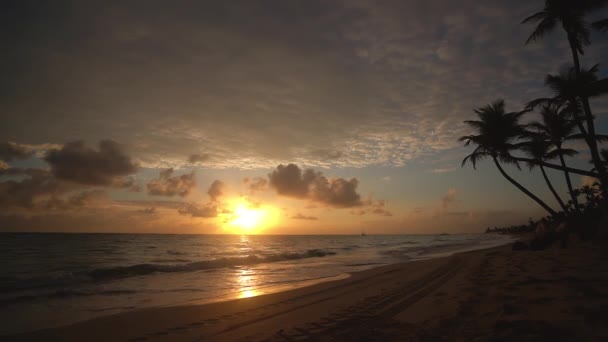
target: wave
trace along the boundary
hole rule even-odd
[[[173,259],[169,258],[168,259],[158,258],[159,259],[154,259],[150,260],[150,262],[155,263],[183,263],[192,262],[192,260],[188,259],[181,259],[177,258]]]
[[[274,254],[263,256],[251,255],[244,257],[229,257],[193,262],[186,259],[154,259],[152,263],[96,269],[90,271],[68,272],[58,275],[47,277],[36,277],[27,279],[7,277],[0,277],[0,291],[16,291],[38,289],[52,287],[62,287],[94,281],[102,281],[147,275],[157,273],[200,271],[213,271],[224,268],[246,266],[257,264],[328,256],[337,254],[335,252],[318,249],[311,249],[304,252],[294,252]],[[186,262],[179,264],[173,263]]]
[[[262,257],[255,255],[250,255],[246,257],[231,257],[180,264],[167,265],[159,264],[141,264],[129,266],[96,269],[85,273],[94,280],[107,280],[146,275],[154,273],[180,272],[189,271],[195,271],[251,265],[262,263],[267,263],[301,259],[327,256],[337,254],[334,252],[317,249],[311,249],[301,253],[298,252],[274,254]]]

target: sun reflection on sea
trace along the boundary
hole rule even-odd
[[[261,294],[260,292],[255,289],[242,289],[238,296],[238,298],[248,298],[257,296]]]
[[[239,287],[239,293],[238,298],[247,298],[257,296],[262,293],[253,287],[258,283],[258,277],[254,269],[248,268],[242,268],[237,270],[236,277],[236,281]]]

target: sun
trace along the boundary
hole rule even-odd
[[[228,229],[234,233],[241,234],[253,234],[258,233],[262,230],[275,224],[279,215],[277,210],[271,206],[254,205],[243,200],[236,200],[233,204],[226,221]]]
[[[247,230],[250,230],[260,225],[261,222],[264,215],[262,211],[257,209],[252,209],[248,208],[243,205],[239,205],[234,211],[235,219],[231,222],[235,225]]]

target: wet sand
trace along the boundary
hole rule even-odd
[[[608,243],[573,243],[566,249],[554,246],[542,251],[513,251],[507,246],[459,254],[443,258],[385,266],[353,274],[350,278],[283,292],[219,303],[146,309],[94,319],[68,326],[8,337],[3,340],[86,341],[462,341],[478,340],[507,341],[516,339],[527,341],[559,340],[574,341],[608,341]]]

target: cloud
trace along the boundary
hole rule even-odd
[[[40,16],[53,25],[33,26],[29,40],[10,37],[6,43],[5,83],[14,93],[2,100],[4,107],[15,113],[0,125],[0,135],[21,141],[35,137],[41,141],[60,141],[69,133],[96,139],[110,136],[129,145],[141,166],[169,168],[191,164],[182,151],[204,146],[205,153],[194,159],[210,168],[271,168],[286,160],[312,167],[363,167],[371,165],[403,165],[457,146],[456,138],[466,133],[462,120],[472,117],[471,110],[497,97],[504,97],[510,106],[519,107],[527,100],[547,94],[543,86],[543,76],[571,58],[562,34],[549,34],[540,45],[522,46],[533,27],[520,24],[522,18],[541,7],[524,0],[452,1],[343,1],[308,1],[306,7],[278,1],[267,7],[245,1],[206,3],[151,4],[143,14],[137,4],[125,2],[91,12],[86,4],[76,3],[67,11],[47,11],[45,6],[12,12],[14,17],[6,21],[9,32]],[[603,57],[608,49],[608,42],[596,38],[585,54]],[[79,30],[76,17],[88,22],[86,32]],[[78,32],[67,37],[61,32]],[[207,159],[205,155],[224,157]]]
[[[9,162],[16,159],[22,159],[30,157],[34,154],[34,150],[31,149],[23,145],[18,144],[13,142],[0,142],[0,160],[4,161]]]
[[[137,167],[131,160],[122,150],[121,146],[112,140],[101,140],[99,143],[99,149],[97,150],[85,146],[84,141],[76,141],[67,143],[60,149],[49,150],[44,158],[51,166],[51,170],[54,176],[59,179],[76,183],[88,185],[128,187],[133,184],[121,178],[134,173],[137,171]]]
[[[351,214],[356,215],[363,215],[372,214],[384,216],[393,216],[392,212],[387,209],[388,201],[384,200],[374,200],[370,194],[369,199],[363,202],[363,207],[351,211]]]
[[[80,190],[73,184],[56,179],[48,170],[32,168],[28,169],[16,168],[4,169],[0,171],[0,176],[4,176],[9,178],[0,182],[0,209],[14,210],[15,209],[25,209],[31,211],[58,210],[66,210],[87,207],[93,204],[100,203],[107,199],[104,191],[100,189]]]
[[[457,190],[453,188],[450,188],[446,194],[441,198],[443,208],[446,209],[453,203],[457,200]]]
[[[229,213],[229,211],[221,208],[220,198],[224,195],[226,186],[225,183],[220,180],[215,180],[209,187],[207,193],[209,196],[209,202],[205,203],[187,203],[177,210],[181,215],[188,215],[199,218],[212,218],[217,217],[219,213]]]
[[[63,182],[56,180],[48,170],[38,169],[33,169],[9,168],[0,170],[0,176],[7,176],[10,178],[0,182],[0,208],[20,208],[33,209],[41,207],[47,207],[46,202],[52,198],[64,195],[73,189],[73,187]]]
[[[172,176],[174,170],[171,168],[160,172],[159,178],[152,180],[147,184],[148,194],[158,196],[166,196],[171,197],[177,195],[183,197],[187,196],[196,185],[194,171],[188,174],[184,174],[179,176]]]
[[[329,160],[331,161],[343,158],[345,155],[343,152],[325,149],[319,149],[311,152],[311,156],[315,158],[316,159],[325,160]]]
[[[343,178],[326,178],[321,172],[317,172],[312,169],[307,169],[303,171],[295,164],[289,164],[285,166],[281,164],[269,175],[269,185],[281,195],[301,199],[306,199],[333,207],[344,208],[359,206],[362,204],[360,196],[357,192],[358,180],[354,178],[347,180]]]
[[[93,190],[86,190],[74,195],[70,196],[67,201],[71,206],[79,207],[83,207],[89,205],[93,203],[98,203],[103,201],[107,199],[105,190],[95,189]]]
[[[268,183],[269,183],[267,179],[261,177],[257,177],[251,178],[248,177],[243,179],[243,182],[252,193],[265,191],[268,187]]]
[[[214,204],[210,203],[199,205],[192,203],[188,203],[178,210],[179,213],[185,215],[189,215],[193,217],[202,218],[213,218],[218,216],[218,207]]]
[[[446,168],[436,168],[432,170],[433,173],[437,173],[439,174],[453,172],[457,170],[459,168],[453,167],[450,167]]]
[[[215,180],[210,186],[207,192],[210,198],[211,202],[217,202],[220,197],[223,196],[226,187],[225,183],[219,180]]]
[[[292,216],[291,219],[302,220],[318,220],[318,218],[313,216],[306,216],[300,213],[297,214]]]
[[[211,158],[209,154],[193,154],[188,157],[188,162],[191,163],[200,163],[205,162],[211,159]]]

